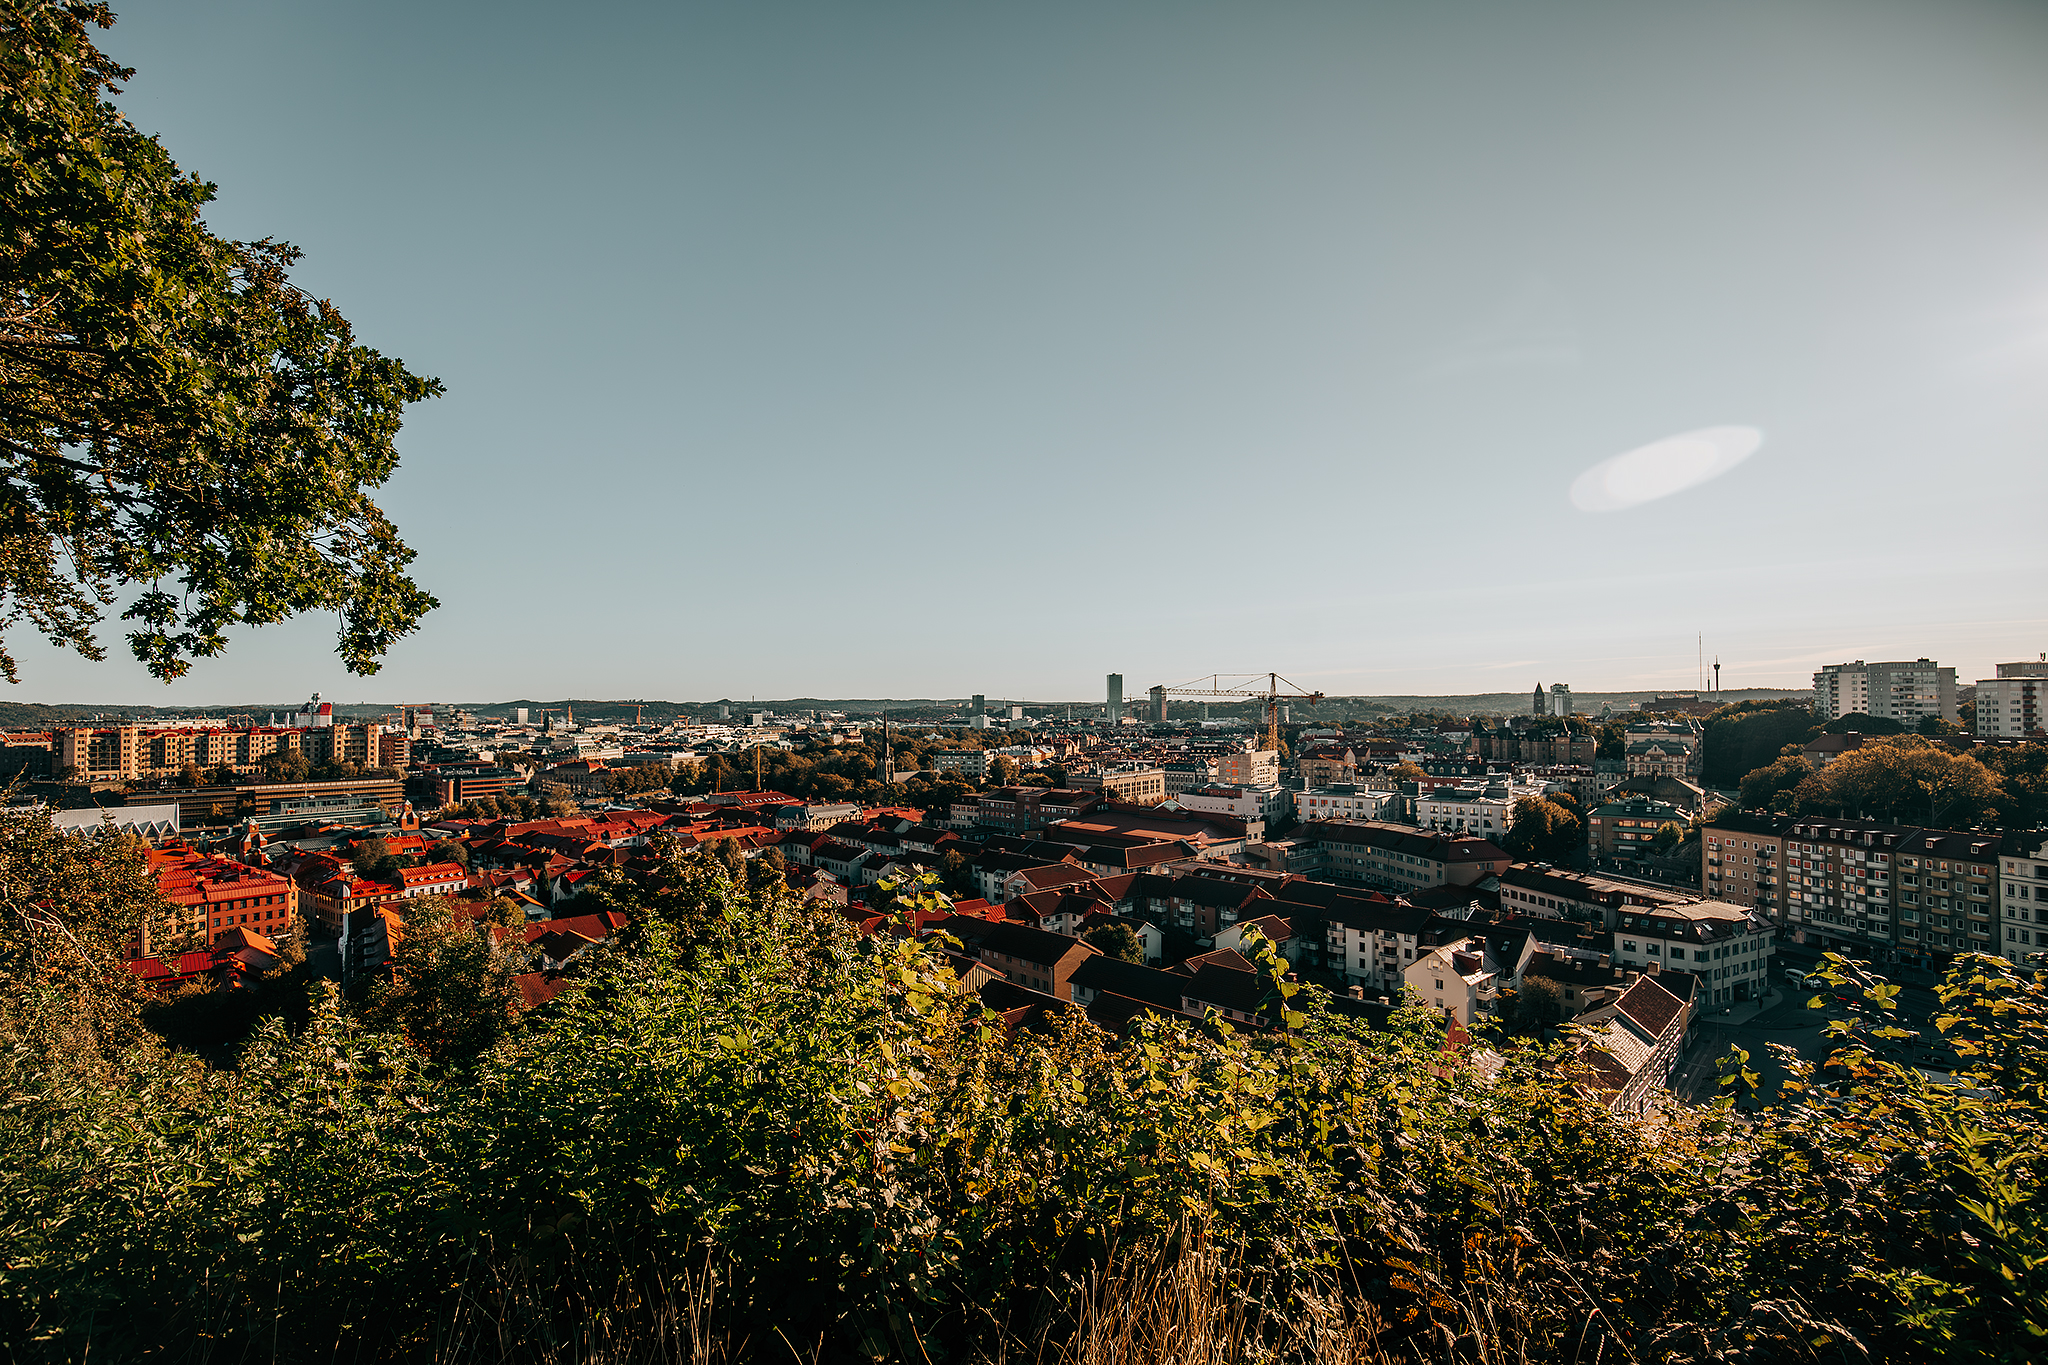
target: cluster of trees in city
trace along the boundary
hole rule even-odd
[[[1908,727],[1896,720],[1853,713],[1822,724],[1806,698],[1744,701],[1723,707],[1707,719],[1702,739],[1702,777],[1709,786],[1733,787],[1751,772],[1769,764],[1789,749],[1798,749],[1824,734],[1858,734],[1881,737],[1905,734]],[[1966,732],[1963,725],[1928,716],[1912,732],[1931,741],[1954,739]]]
[[[276,784],[381,777],[400,780],[404,775],[394,768],[361,764],[350,760],[314,762],[301,752],[280,751],[265,755],[257,761],[254,775],[245,775],[224,764],[207,767],[188,762],[170,782],[172,786],[189,788],[259,784]]]
[[[1741,778],[1741,805],[1786,814],[1825,813],[1906,823],[1971,827],[1987,821],[2022,829],[2048,821],[2048,745],[1988,746],[1959,754],[1919,734],[1893,734],[1868,740],[1860,747],[1844,751],[1818,768],[1803,755],[1801,744],[1789,744],[1781,755]]]
[[[467,800],[436,812],[440,817],[479,820],[507,818],[521,821],[570,818],[582,814],[582,804],[569,797],[536,797],[514,794],[483,796]]]
[[[1119,1039],[1069,1012],[1014,1031],[982,1008],[934,946],[808,908],[756,861],[666,846],[651,890],[609,875],[591,897],[630,918],[617,945],[589,956],[563,996],[523,1011],[511,977],[529,962],[476,930],[462,906],[414,902],[392,975],[352,1001],[304,973],[257,1012],[170,1010],[141,991],[121,957],[142,916],[162,911],[135,849],[53,830],[43,814],[0,815],[0,1091],[0,1335],[22,1360],[125,1360],[180,1354],[314,1358],[561,1359],[564,1351],[650,1359],[676,1333],[735,1359],[764,1335],[819,1356],[899,1360],[1162,1359],[1229,1326],[1232,1359],[2029,1360],[2048,1327],[2048,1214],[2032,1196],[2048,1168],[2048,989],[1995,958],[1961,959],[1934,1022],[1960,1055],[1959,1084],[1934,1084],[1897,1054],[1896,987],[1841,964],[1849,1007],[1825,1065],[1787,1058],[1791,1082],[1739,1117],[1728,1104],[1616,1114],[1590,1092],[1540,988],[1480,1032],[1488,1067],[1447,1049],[1437,1011],[1409,1005],[1377,1032],[1341,1018],[1254,935],[1247,942],[1269,1027],[1154,1018]],[[1728,1098],[1750,1096],[1756,1077],[1741,1052],[1727,1058]]]
[[[1573,863],[1583,854],[1587,841],[1586,814],[1572,794],[1559,790],[1540,796],[1524,796],[1515,800],[1511,826],[1497,843],[1517,859],[1565,864]]]

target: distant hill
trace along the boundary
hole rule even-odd
[[[931,719],[965,710],[970,698],[803,698],[624,702],[614,700],[574,699],[439,703],[443,708],[500,718],[523,706],[537,722],[544,710],[574,712],[580,721],[632,721],[636,706],[647,723],[666,723],[682,715],[704,715],[725,704],[736,715],[751,709],[775,712],[833,711],[872,716],[885,712],[906,719]],[[13,703],[0,701],[0,729],[26,730],[154,717],[248,717],[259,723],[304,705],[302,700],[203,707]],[[1312,708],[1294,703],[1294,721],[1429,712],[1502,716],[1528,713],[1531,699],[1528,691],[1495,694],[1335,696]],[[1574,707],[1580,714],[1596,714],[1605,706],[1618,711],[1667,693],[1649,691],[1573,693]],[[1718,693],[1720,701],[1774,700],[1806,696],[1806,689],[1743,689]],[[336,702],[336,715],[353,720],[370,719],[393,712],[396,705]],[[1101,696],[1027,705],[1027,710],[1040,714],[1067,706],[1085,714],[1104,704]],[[1256,702],[1212,702],[1209,713],[1216,718],[1252,715]],[[1172,704],[1175,716],[1187,716],[1195,701],[1176,699]],[[1143,707],[1146,698],[1142,690],[1125,699],[1128,706]],[[992,709],[1003,701],[991,695],[987,702]]]

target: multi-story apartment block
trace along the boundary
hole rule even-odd
[[[1984,737],[2009,738],[2041,737],[2048,728],[2048,656],[2041,661],[1998,664],[1996,678],[1977,681],[1975,693],[1976,715],[1975,734]]]
[[[1924,658],[1913,661],[1866,663],[1862,661],[1826,666],[1813,675],[1814,707],[1824,722],[1847,715],[1862,714],[1899,721],[1910,729],[1929,716],[1953,722],[1957,719],[1956,671]]]
[[[2038,964],[2048,952],[2048,837],[2039,830],[2007,836],[2000,851],[2000,904],[2001,946],[1995,951],[2017,963]]]
[[[72,768],[82,781],[108,783],[174,778],[189,765],[209,772],[223,766],[242,778],[256,774],[263,759],[274,753],[300,753],[311,763],[354,763],[366,768],[403,765],[411,755],[403,736],[387,736],[383,725],[371,724],[285,727],[147,729],[133,725],[61,728],[53,733],[56,768]]]
[[[1799,942],[1847,954],[1938,967],[1956,952],[1995,950],[1997,838],[1987,834],[1896,826],[1877,822],[1800,817],[1791,822],[1782,836],[1786,903],[1781,921]],[[1722,836],[1723,886],[1743,885],[1728,878],[1728,836]]]
[[[1353,783],[1357,775],[1358,761],[1356,751],[1349,747],[1338,745],[1321,747],[1303,752],[1297,762],[1297,773],[1306,788],[1311,788]]]
[[[1217,781],[1243,786],[1268,787],[1278,784],[1280,776],[1280,755],[1274,750],[1250,750],[1223,753],[1215,757]]]
[[[1386,805],[1397,800],[1398,794],[1392,791],[1371,790],[1352,784],[1339,784],[1325,787],[1313,787],[1293,795],[1297,817],[1303,821],[1344,820],[1373,820],[1378,818]]]
[[[990,756],[985,748],[964,750],[927,750],[926,758],[935,772],[961,774],[977,778],[986,778],[990,765]]]
[[[1992,834],[1922,829],[1903,842],[1896,858],[1896,871],[1900,953],[1919,957],[1926,966],[1942,965],[1951,954],[1967,951],[1993,953],[2001,948],[1997,920],[1999,838]]]
[[[1406,970],[1438,944],[1444,924],[1428,909],[1390,901],[1380,905],[1358,901],[1327,911],[1323,917],[1323,959],[1325,966],[1342,974],[1348,983],[1376,993],[1398,996],[1406,981]],[[1469,925],[1457,925],[1459,938],[1469,932]]]
[[[1630,859],[1646,856],[1659,829],[1666,823],[1686,824],[1687,816],[1675,806],[1641,797],[1630,797],[1597,807],[1587,818],[1589,847],[1600,857]]]
[[[1075,774],[1069,779],[1073,787],[1082,790],[1097,791],[1122,803],[1136,805],[1158,804],[1166,799],[1164,772],[1159,767],[1142,764],[1133,764],[1088,774]]]
[[[1695,1002],[1720,1004],[1760,998],[1767,984],[1775,949],[1775,924],[1763,914],[1724,902],[1708,900],[1642,911],[1627,908],[1618,915],[1613,932],[1615,964],[1642,969],[1661,963],[1663,974],[1686,972],[1698,978]]]
[[[1415,811],[1417,824],[1424,828],[1476,834],[1489,839],[1503,836],[1512,823],[1513,797],[1506,786],[1497,785],[1477,789],[1438,787],[1416,798]]]
[[[174,936],[185,936],[188,941],[209,944],[238,928],[246,928],[276,941],[290,941],[297,932],[298,887],[286,877],[220,856],[199,853],[182,845],[171,845],[145,853],[159,892],[172,908],[170,928]],[[146,957],[170,947],[168,942],[151,943],[146,932],[129,943],[130,958]]]
[[[1506,852],[1483,838],[1417,830],[1409,827],[1373,821],[1364,822],[1326,821],[1303,826],[1295,840],[1314,843],[1320,854],[1320,869],[1329,880],[1356,883],[1392,892],[1422,890],[1445,885],[1465,886],[1504,870],[1511,860]]]
[[[1787,880],[1783,851],[1788,829],[1796,822],[1790,816],[1746,815],[1729,809],[1716,816],[1702,831],[1702,885],[1707,896],[1764,912],[1782,926],[1787,925]]]
[[[1164,778],[1164,790],[1168,799],[1173,799],[1187,791],[1207,786],[1218,780],[1216,764],[1213,760],[1197,756],[1179,759],[1161,765]]]

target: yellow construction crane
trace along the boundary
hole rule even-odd
[[[1269,673],[1262,675],[1226,675],[1214,674],[1179,685],[1158,685],[1148,690],[1155,705],[1170,697],[1197,698],[1225,697],[1258,700],[1264,702],[1267,731],[1267,748],[1276,752],[1279,748],[1280,706],[1282,699],[1301,699],[1313,705],[1325,699],[1322,692],[1303,689],[1277,674]]]
[[[634,724],[637,729],[642,723],[641,715],[644,710],[644,704],[620,702],[607,703],[618,706],[623,709],[629,707],[635,711],[635,717]]]

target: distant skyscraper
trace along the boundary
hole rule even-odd
[[[1121,674],[1107,674],[1107,721],[1112,726],[1120,726],[1123,720],[1123,678]]]

